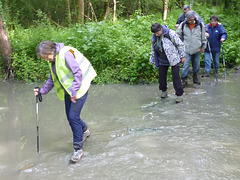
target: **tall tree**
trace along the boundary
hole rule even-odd
[[[1,57],[3,62],[4,70],[6,74],[6,76],[4,80],[8,80],[11,76],[12,78],[12,62],[10,57],[12,52],[12,49],[8,36],[4,23],[2,19],[2,14],[0,10],[0,47]]]
[[[117,21],[116,20],[116,2],[117,4],[116,0],[113,0],[114,9],[113,12],[113,22]]]
[[[92,19],[90,20],[94,21],[95,18],[95,22],[97,22],[97,18],[94,10],[92,4],[90,0],[88,2],[89,9],[91,9]],[[89,12],[88,14],[88,19],[89,17]]]
[[[79,1],[78,5],[79,3],[79,13],[78,18],[79,16],[78,20],[79,18],[79,23],[83,24],[84,22],[84,0],[79,0],[78,3]]]
[[[190,8],[194,7],[193,6],[193,0],[191,0],[190,4]]]
[[[182,8],[184,4],[184,0],[176,0],[175,2],[178,7],[181,8]]]
[[[163,19],[165,22],[167,18],[168,4],[168,0],[164,0],[164,8]]]
[[[68,14],[69,23],[71,23],[71,15],[70,6],[70,2],[71,1],[67,0]]]
[[[105,13],[104,20],[106,20],[110,12],[110,7],[109,9],[110,4],[110,0],[106,0],[105,3],[105,9],[106,9]]]

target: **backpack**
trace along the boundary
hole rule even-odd
[[[166,34],[163,36],[169,39],[171,41],[173,40],[170,38],[169,31],[171,29],[168,29]]]
[[[175,41],[174,41],[170,38],[169,31],[171,29],[168,29],[166,34],[164,34],[164,37],[167,38],[175,45]]]
[[[163,36],[167,38],[175,45],[175,42],[170,38],[169,31],[171,29],[168,29],[166,34]]]
[[[182,43],[184,40],[184,32],[183,34],[184,26],[185,26],[187,21],[185,20],[182,25],[182,38],[181,36]],[[202,23],[200,21],[199,23],[201,30],[202,33]]]

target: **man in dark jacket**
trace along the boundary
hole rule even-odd
[[[207,47],[205,50],[205,66],[206,72],[205,77],[209,77],[210,72],[211,68],[211,58],[213,58],[213,62],[214,68],[215,73],[218,73],[219,65],[219,60],[221,49],[221,45],[227,38],[227,33],[224,27],[219,23],[218,24],[219,20],[218,16],[214,15],[210,17],[210,21],[212,21],[206,26],[208,26],[209,34]]]
[[[182,22],[186,20],[186,12],[190,11],[191,10],[189,6],[188,5],[184,5],[183,8],[183,12],[179,17],[177,21],[175,26],[176,28],[177,29]],[[192,11],[195,15],[198,21],[200,21],[204,23],[204,22],[200,16],[194,11]]]

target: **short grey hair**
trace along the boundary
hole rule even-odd
[[[189,11],[185,13],[187,14],[185,15],[187,19],[195,18],[193,19],[197,18],[196,17],[194,12],[193,11]]]
[[[54,42],[50,41],[44,41],[42,42],[37,46],[36,51],[38,57],[40,58],[44,56],[45,55],[50,55],[55,53],[56,49],[56,44]]]

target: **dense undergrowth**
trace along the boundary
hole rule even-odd
[[[44,16],[39,20],[34,23],[38,26],[32,26],[27,29],[25,29],[20,26],[16,26],[15,30],[8,32],[12,47],[14,51],[12,55],[15,79],[29,82],[36,81],[40,81],[48,79],[49,71],[47,63],[43,60],[36,57],[36,47],[41,41],[48,40],[55,42],[61,42],[76,48],[86,56],[91,62],[98,75],[94,80],[95,83],[129,83],[131,84],[156,82],[158,76],[157,69],[153,66],[149,64],[149,56],[151,45],[151,40],[152,34],[150,30],[151,25],[156,22],[167,25],[171,28],[175,30],[174,26],[178,17],[182,13],[182,9],[169,11],[167,21],[163,22],[161,14],[144,16],[137,13],[128,19],[119,20],[114,23],[110,21],[106,21],[97,23],[88,23],[83,25],[77,24],[65,28],[61,28],[51,25],[48,19]],[[239,20],[235,14],[230,14],[227,12],[223,12],[216,8],[207,9],[200,6],[197,9],[198,14],[202,17],[205,22],[209,22],[209,17],[214,14],[218,15],[222,24],[228,32],[228,39],[224,44],[225,60],[228,67],[238,65],[240,61],[239,52],[240,40],[239,42],[240,32],[238,28]],[[201,65],[204,68],[204,60],[202,54]],[[222,54],[220,60],[222,68]],[[168,79],[171,80],[171,75]]]

